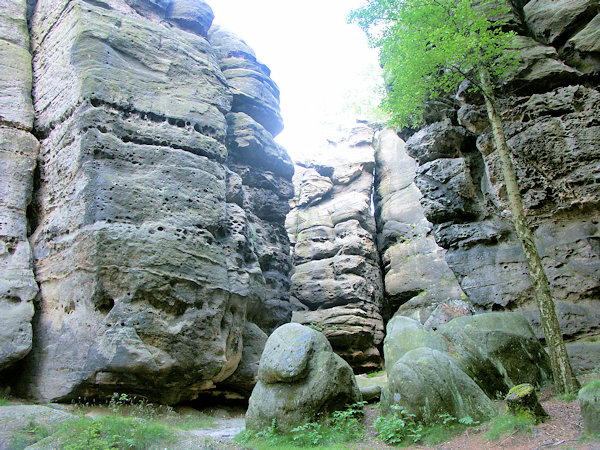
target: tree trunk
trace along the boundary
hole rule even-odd
[[[490,81],[489,74],[486,69],[482,69],[480,73],[481,85],[485,99],[488,116],[492,129],[497,152],[499,156],[513,221],[517,236],[521,242],[529,270],[530,279],[533,285],[546,342],[549,351],[554,380],[557,392],[574,392],[579,388],[579,384],[573,373],[562,336],[547,278],[535,243],[533,234],[527,223],[519,188],[517,183],[515,171],[510,155],[510,151],[504,133],[501,119],[497,111]]]

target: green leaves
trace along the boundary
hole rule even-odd
[[[367,0],[366,5],[350,13],[349,20],[358,24],[366,33],[371,44],[380,49],[380,58],[388,90],[382,106],[390,116],[394,125],[405,126],[418,124],[422,118],[426,100],[453,93],[463,80],[470,79],[474,86],[478,86],[476,74],[483,66],[494,76],[502,76],[513,64],[509,61],[514,59],[514,53],[506,52],[514,33],[503,31],[501,27],[507,23],[508,4],[491,0]]]

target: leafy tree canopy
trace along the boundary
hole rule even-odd
[[[462,80],[469,79],[474,86],[479,86],[477,81],[479,69],[485,68],[493,79],[503,75],[515,65],[515,52],[509,50],[514,33],[503,29],[507,22],[507,14],[510,9],[505,2],[492,0],[368,0],[364,6],[351,12],[349,21],[357,23],[366,33],[372,46],[379,48],[381,62],[388,89],[382,105],[394,125],[405,126],[418,124],[421,120],[426,101],[455,91]]]

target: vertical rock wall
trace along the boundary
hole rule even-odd
[[[371,208],[374,164],[373,131],[369,126],[363,125],[356,128],[343,140],[323,150],[323,155],[329,155],[334,162],[330,164],[323,162],[298,166],[294,177],[295,195],[292,203],[294,207],[287,220],[287,229],[293,244],[294,273],[292,277],[292,296],[301,304],[301,310],[294,312],[293,321],[314,326],[326,335],[336,352],[346,360],[358,372],[376,369],[382,363],[379,348],[384,334],[382,314],[383,288],[377,248],[375,223]]]
[[[213,17],[210,7],[202,1],[107,0],[103,2],[78,0],[38,0],[30,23],[33,59],[35,134],[41,138],[37,187],[30,212],[35,272],[40,288],[33,327],[33,350],[17,370],[18,390],[25,395],[44,400],[65,400],[81,396],[101,396],[130,391],[167,404],[189,399],[234,377],[238,382],[226,387],[246,394],[255,381],[257,360],[269,330],[289,318],[288,290],[289,242],[283,228],[294,168],[285,151],[271,140],[281,129],[277,88],[243,41],[218,29],[209,33]],[[16,211],[24,211],[28,196],[24,193]],[[263,318],[268,310],[279,311],[279,318]]]
[[[590,341],[600,330],[600,230],[599,226],[600,172],[600,93],[598,89],[600,36],[598,32],[598,1],[548,2],[532,0],[523,7],[515,3],[512,25],[520,34],[515,47],[521,58],[520,64],[503,82],[499,101],[508,142],[511,147],[524,202],[551,285],[561,325],[576,365],[581,369],[591,369],[592,360],[600,360],[599,345]],[[504,310],[519,311],[528,317],[540,338],[542,333],[522,251],[513,231],[498,159],[493,144],[482,100],[465,85],[460,90],[456,105],[449,99],[444,108],[436,106],[428,118],[428,125],[411,136],[406,143],[406,150],[417,162],[415,182],[421,193],[425,215],[432,224],[437,244],[446,249],[446,260],[466,294],[479,310]]]
[[[29,224],[26,215],[27,208],[31,200],[34,173],[39,145],[37,140],[31,133],[33,126],[33,109],[31,96],[32,80],[31,58],[26,16],[27,12],[26,0],[0,0],[0,7],[0,371],[8,367],[26,355],[32,347],[32,332],[31,321],[34,311],[33,300],[38,290],[32,268],[32,252],[27,237]]]
[[[376,140],[375,197],[378,247],[383,262],[386,310],[386,320],[397,311],[401,314],[413,317],[431,328],[435,328],[441,323],[450,319],[455,314],[463,315],[470,312],[471,307],[454,274],[446,262],[446,251],[436,244],[432,230],[432,224],[425,218],[424,209],[421,203],[427,201],[415,185],[417,163],[407,154],[404,141],[397,136],[394,130],[388,128],[378,134]]]

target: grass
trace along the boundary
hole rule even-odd
[[[559,401],[569,403],[574,401],[578,399],[577,398],[578,393],[576,392],[572,392],[570,393],[562,393],[557,395],[556,397]]]
[[[176,436],[167,426],[154,422],[149,422],[136,418],[112,416],[107,416],[102,418],[92,419],[84,417],[70,422],[62,426],[53,436],[60,444],[60,449],[71,450],[102,450],[115,448],[144,449],[160,444],[168,444],[174,442]]]
[[[536,420],[532,413],[522,411],[515,415],[508,412],[503,413],[491,421],[489,430],[486,434],[486,438],[493,441],[497,441],[501,437],[505,435],[517,433],[531,432],[536,424]]]
[[[43,439],[52,434],[52,432],[46,427],[39,424],[34,419],[30,420],[26,429],[16,432],[12,435],[10,440],[11,444],[10,448],[17,449],[23,449]]]
[[[312,447],[318,447],[322,449],[328,449],[347,448],[346,443],[359,441],[364,438],[364,426],[362,422],[362,409],[365,402],[360,402],[342,411],[336,411],[329,417],[321,421],[307,423],[293,429],[288,433],[278,431],[275,419],[270,427],[263,431],[257,432],[246,430],[236,437],[236,441],[240,444],[255,449],[292,449]]]
[[[11,405],[10,401],[8,399],[1,397],[0,398],[0,407],[3,406],[7,406]]]
[[[380,376],[384,374],[385,372],[385,370],[380,370],[380,371],[368,373],[367,376],[368,378],[372,378]]]

